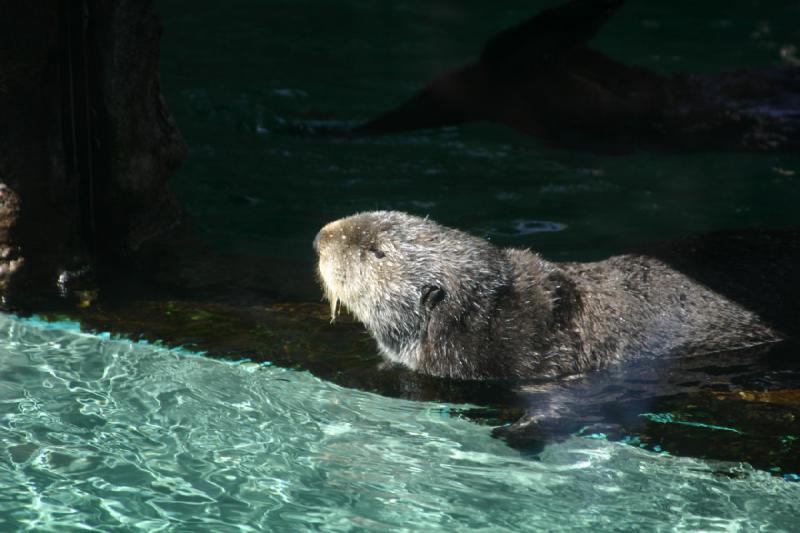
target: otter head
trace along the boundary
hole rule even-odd
[[[441,226],[430,220],[398,212],[379,211],[358,214],[332,222],[321,229],[313,243],[319,257],[318,274],[325,295],[331,304],[332,320],[336,318],[342,304],[364,325],[377,341],[383,354],[390,359],[415,369],[436,364],[437,353],[443,350],[458,351],[446,344],[458,338],[458,328],[468,329],[490,312],[491,295],[505,279],[501,252],[486,241],[456,230]],[[432,367],[428,372],[439,373]]]

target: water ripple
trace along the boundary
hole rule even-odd
[[[629,529],[721,530],[791,529],[800,511],[800,486],[743,467],[744,480],[712,476],[713,466],[694,460],[659,456],[630,446],[578,438],[547,448],[539,462],[522,457],[489,436],[489,430],[457,417],[440,417],[443,405],[390,399],[338,387],[301,372],[223,363],[154,346],[83,334],[72,329],[45,328],[9,317],[0,317],[0,530],[64,531],[90,528],[105,531],[297,531],[313,529],[328,531],[443,531],[612,530],[624,524]]]

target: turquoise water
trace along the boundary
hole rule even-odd
[[[0,331],[0,531],[186,531],[580,531],[794,531],[800,514],[800,486],[738,464],[716,464],[653,453],[618,443],[576,437],[548,447],[538,461],[521,455],[490,436],[490,429],[458,417],[462,406],[397,400],[338,387],[305,373],[255,365],[230,364],[162,347],[81,333],[74,324],[50,324],[1,316]]]

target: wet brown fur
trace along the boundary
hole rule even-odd
[[[379,211],[358,214],[327,224],[314,242],[319,255],[319,277],[335,318],[340,303],[363,322],[386,358],[426,374],[463,379],[510,378],[514,379],[553,378],[599,369],[622,359],[680,353],[690,355],[736,349],[779,340],[780,336],[753,313],[654,258],[636,254],[622,255],[591,263],[556,263],[545,261],[529,250],[498,248],[484,240],[422,218],[399,212]]]

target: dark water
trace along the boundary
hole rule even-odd
[[[619,157],[553,149],[499,125],[485,124],[355,140],[326,139],[292,132],[357,124],[398,104],[440,73],[475,59],[487,37],[552,3],[510,2],[500,7],[484,2],[291,2],[237,2],[234,7],[207,2],[158,4],[166,25],[161,73],[168,102],[190,146],[190,160],[172,181],[191,212],[200,221],[209,241],[221,247],[313,261],[309,242],[322,223],[359,210],[382,208],[405,210],[490,237],[500,244],[530,246],[553,258],[596,259],[635,243],[724,228],[798,226],[800,156],[795,155],[721,154],[662,155],[643,152]],[[620,60],[665,72],[714,72],[729,68],[786,66],[780,54],[800,42],[800,9],[795,2],[678,3],[629,2],[611,20],[594,41],[597,48]]]
[[[635,245],[713,230],[799,228],[800,154],[636,152],[614,156],[554,148],[499,125],[483,124],[352,140],[324,133],[358,124],[403,101],[431,78],[477,57],[486,38],[554,2],[489,2],[243,1],[157,2],[163,22],[162,83],[167,102],[189,145],[189,159],[171,182],[204,242],[215,251],[243,253],[266,264],[290,265],[273,286],[286,302],[234,303],[128,293],[121,303],[104,302],[70,313],[89,329],[113,332],[115,336],[80,333],[74,321],[53,324],[2,316],[0,350],[0,531],[207,531],[577,531],[581,530],[792,531],[800,514],[800,493],[787,466],[796,464],[798,396],[791,361],[797,346],[784,346],[762,382],[749,375],[744,396],[721,385],[688,398],[665,398],[654,412],[627,412],[648,426],[638,434],[573,438],[548,445],[536,461],[492,436],[492,426],[513,419],[512,401],[501,386],[442,383],[395,369],[380,370],[372,342],[356,324],[328,325],[314,288],[311,240],[323,223],[360,210],[400,208],[508,245],[533,247],[551,260],[595,260]],[[783,66],[795,60],[800,42],[800,3],[778,0],[770,2],[628,2],[598,35],[593,44],[613,57],[662,72],[716,72],[731,68]],[[201,354],[269,364],[228,364]],[[127,340],[139,335],[183,350]]]

